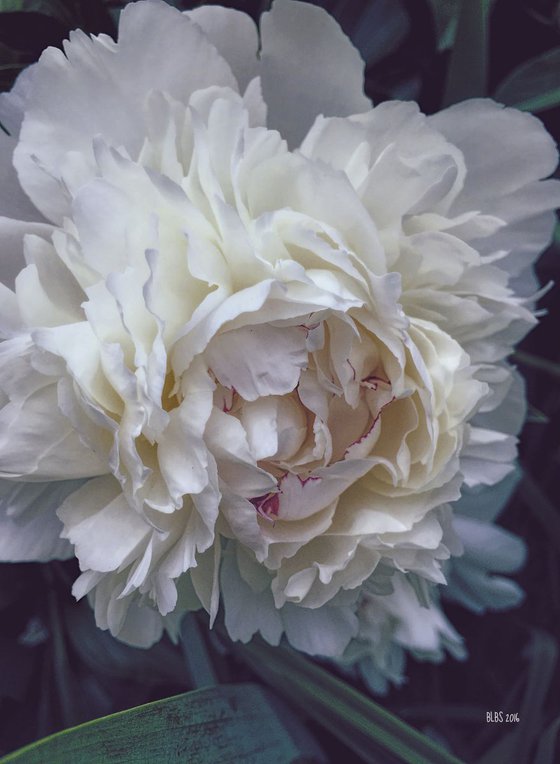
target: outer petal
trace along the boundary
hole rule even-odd
[[[91,450],[84,446],[69,420],[59,411],[56,385],[48,385],[21,400],[14,400],[4,406],[0,411],[0,476],[35,481],[81,478],[104,474],[107,470],[106,465]]]
[[[89,592],[89,598],[94,611],[97,626],[102,629],[109,629],[112,635],[132,646],[149,648],[161,638],[165,622],[160,613],[149,606],[144,605],[135,595],[122,596],[124,582],[122,573],[103,576],[95,573],[87,572],[79,577],[73,586],[73,594],[78,598]]]
[[[68,211],[69,200],[60,179],[69,187],[76,188],[95,174],[92,147],[93,137],[100,135],[112,146],[124,147],[133,158],[139,154],[146,132],[144,102],[150,90],[162,90],[176,100],[186,103],[193,91],[215,85],[236,88],[236,83],[228,65],[198,27],[184,15],[163,2],[143,2],[127,4],[120,17],[118,45],[106,36],[90,38],[80,32],[74,32],[65,47],[66,58],[58,49],[49,48],[43,54],[34,72],[31,91],[19,145],[15,153],[15,164],[26,193],[49,219],[59,221]]]
[[[292,646],[305,653],[330,657],[337,657],[342,655],[350,640],[358,634],[358,619],[351,607],[335,606],[325,606],[315,609],[302,608],[288,603],[281,610],[287,637]]]
[[[505,108],[489,100],[472,100],[451,107],[429,118],[430,124],[441,132],[463,152],[468,170],[463,190],[452,207],[452,215],[475,209],[503,219],[508,225],[491,236],[477,240],[476,247],[483,254],[504,250],[512,253],[499,264],[514,274],[528,266],[549,242],[554,224],[553,210],[560,205],[560,184],[552,181],[544,185],[536,182],[547,177],[556,169],[558,156],[555,144],[538,119],[515,109]]]
[[[448,586],[444,592],[447,598],[459,603],[473,612],[481,614],[488,610],[503,610],[512,608],[520,604],[524,597],[524,592],[516,582],[503,576],[489,575],[487,571],[467,560],[461,560],[455,567]]]
[[[506,530],[477,519],[458,516],[454,520],[454,526],[464,546],[465,556],[471,562],[481,568],[506,573],[516,572],[522,565],[526,556],[526,547],[522,540],[513,534]],[[460,564],[463,560],[458,560],[456,564]]]
[[[471,427],[468,441],[461,455],[461,470],[464,476],[466,485],[472,487],[480,484],[487,485],[492,485],[500,481],[514,469],[514,460],[516,456],[516,438],[501,432],[475,427]]]
[[[558,158],[554,142],[539,120],[529,114],[510,108],[505,108],[491,100],[473,99],[453,106],[429,118],[431,125],[441,132],[463,152],[468,170],[461,200],[467,210],[467,199],[498,199],[502,196],[516,191],[528,183],[548,176],[554,171]]]
[[[484,486],[474,490],[465,489],[462,498],[457,504],[453,524],[464,547],[464,556],[455,559],[448,569],[448,585],[444,591],[444,596],[461,604],[476,613],[481,613],[488,609],[495,610],[505,609],[516,606],[523,598],[523,592],[517,583],[502,576],[493,575],[494,572],[509,574],[516,571],[522,566],[526,556],[526,548],[522,540],[506,530],[492,524],[498,514],[503,510],[514,491],[521,476],[521,470],[517,469],[502,481],[490,487]]]
[[[203,6],[185,14],[202,29],[208,39],[228,63],[238,83],[240,92],[244,91],[251,80],[258,75],[258,67],[257,54],[259,46],[259,41],[257,28],[250,16],[240,11],[219,6]]]
[[[222,565],[221,586],[225,612],[225,624],[231,639],[247,643],[256,632],[260,632],[264,639],[271,644],[278,645],[283,631],[282,620],[278,611],[275,607],[269,587],[257,592],[241,577],[234,554],[230,552],[225,558]]]
[[[62,525],[56,515],[56,510],[68,496],[81,486],[81,481],[66,481],[51,483],[40,483],[26,484],[0,480],[0,558],[1,562],[46,561],[54,559],[67,559],[73,555],[72,547],[66,540],[61,538]]]
[[[163,633],[164,624],[164,620],[159,612],[134,600],[129,606],[126,612],[126,616],[119,632],[115,636],[120,640],[130,645],[147,649],[159,641]]]
[[[17,77],[11,91],[0,94],[0,120],[10,135],[14,137],[18,135],[24,115],[28,100],[32,80],[36,66],[34,64],[25,68]]]
[[[0,122],[9,135],[0,128],[0,176],[2,180],[0,187],[0,214],[20,220],[41,220],[42,216],[20,189],[19,181],[13,165],[13,154],[17,141],[26,106],[32,78],[35,66],[31,65],[21,72],[10,92],[0,93]]]
[[[261,17],[261,74],[264,99],[268,107],[268,127],[278,129],[292,147],[298,146],[318,115],[344,117],[370,109],[372,104],[363,92],[364,64],[358,52],[331,16],[322,9],[312,5],[291,0],[277,0],[269,11]]]
[[[492,523],[504,509],[512,496],[521,478],[521,470],[517,467],[503,480],[491,486],[478,486],[473,489],[463,488],[461,499],[454,505],[455,510],[468,517]]]
[[[2,182],[0,186],[0,215],[21,220],[32,220],[39,221],[44,218],[22,191],[13,164],[13,154],[17,141],[0,130],[0,175]]]

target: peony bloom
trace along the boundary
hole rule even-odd
[[[507,355],[534,322],[528,298],[516,295],[516,285],[550,237],[559,184],[544,180],[556,167],[556,147],[535,118],[485,100],[468,102],[426,118],[413,103],[389,102],[373,108],[363,93],[363,62],[335,22],[322,9],[290,0],[276,0],[257,30],[245,14],[212,6],[184,14],[156,0],[129,4],[121,15],[118,41],[74,33],[63,51],[49,48],[0,101],[0,118],[11,135],[0,135],[0,159],[6,177],[0,195],[2,263],[0,373],[0,554],[5,560],[77,557],[82,572],[73,587],[76,597],[89,596],[99,626],[135,645],[150,645],[167,629],[174,636],[183,612],[203,607],[213,622],[222,601],[231,638],[246,640],[259,630],[271,644],[286,636],[295,647],[315,654],[340,655],[358,630],[357,603],[363,587],[379,587],[391,573],[443,584],[442,564],[458,547],[452,528],[453,503],[463,486],[493,485],[511,471],[516,444],[507,405],[516,388]]]

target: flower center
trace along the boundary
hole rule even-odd
[[[162,407],[167,413],[179,406],[181,401],[180,395],[177,389],[176,390],[177,384],[173,371],[169,371],[166,375],[162,391]]]

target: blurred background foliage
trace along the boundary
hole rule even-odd
[[[480,763],[551,764],[560,760],[560,671],[557,663],[560,616],[560,441],[560,299],[557,285],[540,301],[544,312],[540,324],[524,342],[515,357],[528,385],[529,415],[521,440],[522,481],[500,522],[527,542],[529,559],[517,579],[527,594],[523,606],[510,612],[476,616],[456,606],[446,606],[446,613],[465,638],[470,659],[437,665],[408,660],[408,683],[381,700],[384,707],[439,742],[463,761]],[[487,95],[538,114],[556,140],[560,140],[560,2],[553,0],[324,0],[316,3],[334,15],[366,60],[366,91],[375,103],[391,98],[417,100],[427,114],[466,97]],[[0,564],[0,755],[50,733],[81,722],[191,689],[199,684],[191,657],[165,639],[149,651],[127,648],[96,628],[87,603],[75,603],[69,592],[78,568],[74,563]],[[115,36],[118,14],[125,3],[112,0],[0,0],[0,91],[9,89],[18,73],[50,45],[59,46],[73,28]],[[283,690],[271,672],[255,671],[255,655],[227,645],[215,634],[201,640],[200,650],[209,650],[219,682],[264,680]],[[310,676],[309,727],[324,748],[326,762],[369,760],[328,731],[329,721],[311,709],[320,679]],[[537,267],[540,283],[560,282],[560,231],[557,227],[555,239]],[[221,0],[220,4],[248,12],[256,19],[271,3],[258,0]],[[519,712],[519,723],[487,723],[486,711]],[[174,0],[170,4],[186,11],[202,3]],[[403,761],[380,756],[371,761]]]

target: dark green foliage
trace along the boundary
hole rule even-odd
[[[4,758],[2,764],[43,764],[50,761],[59,764],[150,764],[154,762],[184,761],[193,764],[227,764],[240,760],[248,764],[289,764],[298,758],[300,751],[280,721],[261,687],[253,684],[243,684],[204,689],[155,702],[59,733]]]

